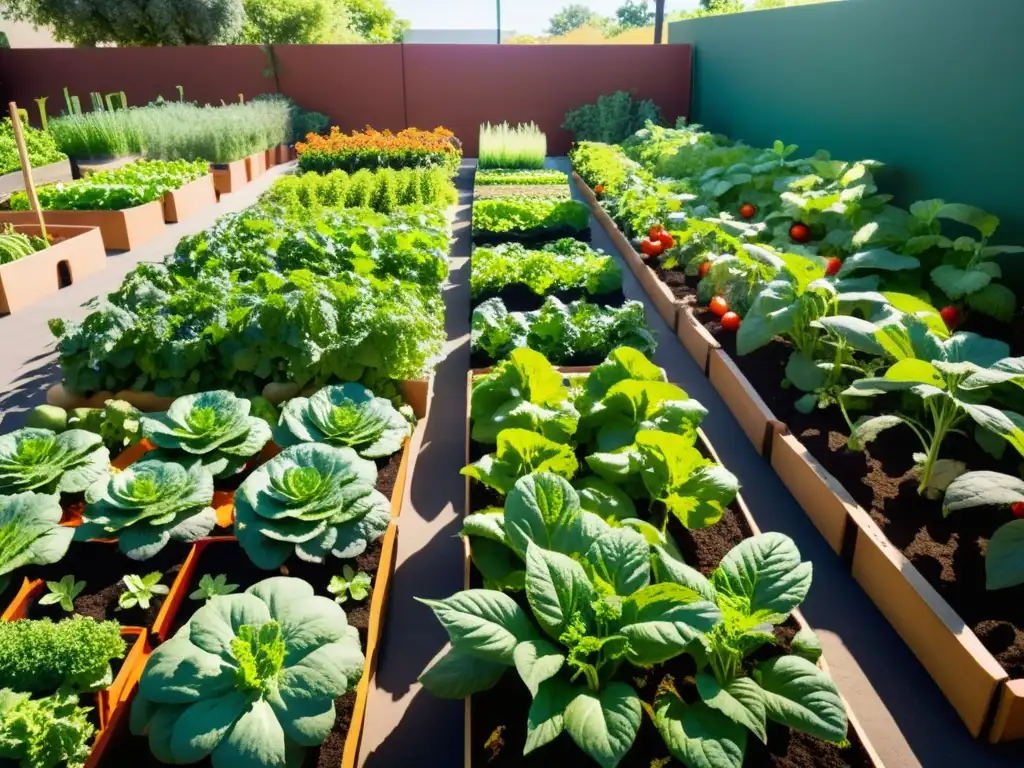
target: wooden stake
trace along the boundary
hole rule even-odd
[[[19,112],[16,103],[12,101],[9,105],[9,111],[14,135],[20,158],[23,176],[31,210],[36,211],[38,222],[46,247],[50,247],[43,214],[38,199],[33,178],[31,165],[23,134]]]

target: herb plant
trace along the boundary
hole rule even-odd
[[[159,583],[163,575],[160,571],[156,571],[143,576],[135,574],[126,574],[122,580],[126,587],[125,591],[120,594],[118,601],[119,609],[129,609],[137,606],[143,610],[149,610],[152,601],[169,593],[169,587]]]
[[[214,765],[230,765],[236,768],[275,768],[302,763],[306,749],[325,742],[335,722],[334,699],[355,687],[363,675],[364,659],[356,629],[348,624],[343,609],[330,600],[316,596],[310,584],[296,578],[274,577],[257,583],[241,594],[215,597],[197,610],[188,624],[154,651],[146,664],[131,711],[130,728],[133,735],[148,735],[152,754],[162,762],[182,764],[210,758]],[[207,669],[211,673],[197,676],[195,669]],[[170,731],[180,735],[175,739],[165,738]]]
[[[66,684],[79,692],[97,690],[109,685],[113,678],[110,661],[124,656],[126,645],[120,634],[121,626],[115,621],[98,622],[90,618],[76,616],[54,623],[48,619],[34,620],[25,619],[0,623],[0,686],[20,691],[49,693]]]
[[[63,512],[57,497],[31,492],[0,496],[0,592],[8,585],[12,574],[16,569],[29,565],[44,565],[59,562],[66,553],[74,535],[74,529],[60,525]]]
[[[0,494],[13,494],[25,491],[36,491],[40,493],[76,493],[84,491],[91,484],[109,472],[109,453],[99,436],[83,430],[73,429],[57,434],[49,430],[26,427],[0,436]]]
[[[197,601],[207,601],[214,597],[228,595],[234,593],[238,588],[239,584],[231,584],[227,582],[227,577],[224,573],[213,576],[205,573],[201,578],[197,589],[190,594],[189,599]]]
[[[356,601],[365,600],[368,595],[371,584],[371,576],[363,571],[355,572],[352,567],[346,564],[343,568],[342,574],[333,576],[327,588],[328,592],[335,596],[335,602],[342,604],[350,597]]]
[[[88,716],[91,708],[79,706],[77,693],[63,689],[49,696],[33,700],[29,694],[0,689],[0,760],[10,765],[17,765],[26,768],[83,768],[91,751],[89,743],[95,730]]]
[[[507,123],[496,125],[485,123],[480,126],[478,157],[478,169],[539,169],[543,167],[547,151],[546,136],[535,123],[526,123],[513,126]]]
[[[240,544],[255,565],[268,570],[279,568],[293,553],[304,561],[322,563],[331,556],[343,559],[354,558],[383,535],[390,520],[390,502],[376,489],[377,469],[373,462],[362,458],[351,448],[309,443],[290,447],[254,471],[241,485],[235,495],[236,518],[235,531]]]
[[[73,601],[84,589],[86,585],[86,580],[76,581],[74,575],[66,575],[58,581],[47,581],[46,585],[49,591],[39,599],[39,605],[59,604],[64,611],[70,613],[74,611]]]
[[[369,459],[389,456],[399,451],[412,430],[409,421],[388,399],[374,396],[371,391],[356,382],[322,388],[309,398],[299,397],[289,400],[283,407],[279,425],[274,431],[274,440],[279,446],[286,447],[302,443],[321,442],[336,446],[354,448],[361,457]]]
[[[657,124],[661,122],[661,111],[652,100],[636,100],[631,93],[624,91],[618,91],[599,96],[595,103],[589,103],[566,112],[562,128],[572,133],[576,142],[591,141],[613,144],[621,142],[649,123]]]

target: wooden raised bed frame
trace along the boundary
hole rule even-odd
[[[217,196],[213,174],[207,174],[200,178],[188,183],[177,189],[169,191],[163,198],[163,206],[164,218],[167,223],[175,223],[180,222],[194,215],[206,207],[216,204]]]
[[[221,195],[236,192],[248,183],[247,167],[246,158],[223,164],[210,164],[211,172],[214,178],[215,189],[218,197]]]
[[[685,346],[707,375],[762,456],[769,460],[776,473],[835,552],[848,564],[852,575],[922,664],[974,737],[996,744],[1024,738],[1024,679],[1012,679],[956,612],[897,548],[836,478],[822,466],[773,414],[730,357],[685,307],[680,313],[679,335]],[[625,239],[584,182],[574,172],[574,177],[595,214],[619,246]]]
[[[266,155],[266,150],[252,154],[244,159],[248,181],[251,182],[263,175],[267,172]]]
[[[64,225],[80,227],[98,227],[102,235],[104,247],[108,250],[132,250],[150,241],[162,233],[165,227],[162,199],[120,210],[76,211],[43,210],[44,221],[48,225]],[[0,223],[7,222],[17,225],[38,223],[36,213],[32,211],[2,211],[0,215]]]
[[[884,764],[845,699],[843,698],[848,718],[849,728],[856,733],[866,753],[876,768],[884,768]],[[470,417],[472,389],[472,383],[475,377],[489,372],[491,368],[470,370],[467,379],[467,400],[465,450],[465,462],[470,463],[471,424]],[[465,698],[464,755],[464,768],[472,768],[472,734],[471,717],[472,713],[471,696]],[[754,536],[761,533],[741,495],[737,494],[735,501],[735,505]],[[464,588],[469,590],[472,568],[470,543],[467,537],[463,537],[463,552]],[[698,429],[699,443],[714,462],[721,464],[721,460],[714,448],[702,429]],[[594,367],[558,367],[559,371],[566,375],[590,373]],[[471,514],[470,503],[470,489],[471,479],[467,475],[465,483],[464,517]],[[810,626],[798,609],[791,614],[801,627]],[[828,669],[823,656],[819,661],[819,667],[827,673]]]
[[[66,158],[60,161],[31,169],[34,183],[38,186],[59,182],[70,182],[73,178],[72,168],[69,160]],[[0,176],[0,195],[9,195],[15,192],[24,190],[24,180],[23,173],[20,169]]]
[[[53,293],[106,267],[106,255],[100,231],[94,227],[70,226],[51,226],[46,229],[51,236],[62,239],[48,248],[7,264],[0,265],[0,315],[16,312]],[[31,236],[41,236],[41,230],[37,225],[29,224],[14,225],[14,231]],[[68,282],[62,286],[62,263],[66,268]]]

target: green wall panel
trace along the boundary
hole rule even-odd
[[[902,203],[931,196],[980,206],[998,215],[1004,223],[996,239],[1024,241],[1024,0],[844,0],[832,3],[682,21],[669,25],[669,42],[694,45],[693,119],[711,129],[756,145],[767,145],[777,138],[800,146],[802,154],[824,148],[840,159],[873,158],[889,165],[878,179]]]

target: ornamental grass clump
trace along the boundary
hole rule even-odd
[[[131,109],[83,113],[50,119],[48,123],[50,133],[60,151],[79,161],[108,159],[141,153],[143,147],[142,136],[130,117]]]
[[[539,169],[543,167],[547,151],[546,136],[535,123],[526,123],[513,126],[506,122],[499,125],[484,124],[480,126],[478,167],[482,169],[498,168],[509,169]]]

